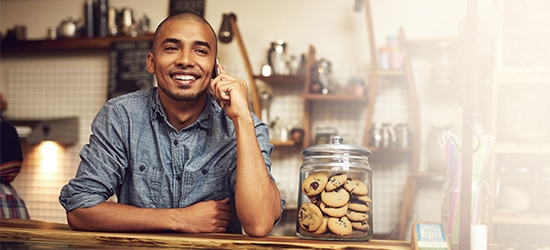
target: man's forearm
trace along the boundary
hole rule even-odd
[[[68,223],[71,228],[75,230],[92,231],[167,231],[172,229],[168,219],[167,221],[168,210],[162,210],[150,208],[139,208],[122,204],[109,202],[105,202],[89,208],[79,208],[72,211],[67,214]]]
[[[237,135],[237,167],[236,202],[237,212],[243,227],[247,233],[252,236],[264,236],[271,230],[275,221],[280,215],[280,195],[277,187],[270,177],[266,169],[264,159],[261,153],[256,136],[252,119],[245,119],[240,121],[234,121]]]

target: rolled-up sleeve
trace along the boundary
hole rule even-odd
[[[103,107],[98,113],[92,123],[92,133],[90,136],[89,143],[84,146],[80,153],[81,161],[75,176],[69,183],[62,187],[59,198],[59,202],[67,212],[71,211],[77,208],[94,206],[109,199],[114,194],[116,189],[121,183],[125,173],[125,168],[127,165],[127,156],[124,145],[126,124],[117,112],[116,107],[108,102]]]

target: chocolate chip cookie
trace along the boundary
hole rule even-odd
[[[351,235],[353,229],[351,223],[348,219],[347,217],[342,217],[338,218],[332,217],[328,219],[327,224],[328,229],[334,234],[342,236]]]
[[[314,232],[312,233],[317,234],[325,234],[323,233],[327,232],[327,224],[329,217],[327,216],[323,216],[322,223],[320,227]]]
[[[369,216],[368,213],[358,212],[351,210],[348,209],[346,216],[350,221],[364,221],[368,220]]]
[[[301,189],[303,193],[307,196],[312,196],[316,195],[320,193],[324,190],[327,183],[329,174],[325,171],[319,171],[321,172],[316,172],[309,175],[302,183]]]
[[[348,178],[345,183],[344,186],[344,187],[350,194],[363,195],[367,195],[368,191],[368,187],[366,186],[364,182],[356,178]]]
[[[316,231],[320,227],[322,223],[323,215],[319,207],[314,204],[310,202],[304,202],[301,206],[298,212],[298,220],[301,228],[307,231],[312,232]]]
[[[327,215],[333,217],[341,217],[346,215],[348,210],[348,206],[347,204],[343,206],[339,207],[334,207],[324,204],[326,203],[321,202],[320,206],[319,206],[322,212]]]
[[[321,198],[322,202],[329,206],[334,207],[340,207],[346,205],[350,199],[350,194],[343,188],[339,188],[333,191],[325,191],[321,192]]]
[[[369,227],[368,221],[366,221],[356,222],[352,221],[351,224],[353,228],[354,229],[362,231],[366,231],[370,230],[370,225]]]
[[[347,174],[343,173],[338,173],[329,177],[328,182],[325,188],[326,191],[332,191],[342,186],[346,182],[347,178]]]
[[[351,199],[349,203],[348,204],[348,209],[359,212],[369,212],[370,210],[369,204],[368,206],[367,203],[359,201],[356,201]]]

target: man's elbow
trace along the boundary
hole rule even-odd
[[[267,217],[257,218],[251,221],[248,221],[248,223],[243,223],[243,228],[247,235],[251,236],[252,237],[263,237],[269,234],[272,230],[275,225],[276,220],[280,217],[278,216],[274,217],[276,218]]]
[[[259,222],[257,225],[252,225],[247,227],[243,227],[244,230],[246,234],[252,237],[264,237],[268,235],[271,231],[273,228],[273,224],[269,225],[265,223],[264,222],[262,226]]]
[[[86,227],[78,215],[78,211],[74,210],[69,212],[68,212],[66,218],[67,216],[67,222],[69,227],[74,230],[79,231],[87,231],[90,229],[86,228]]]

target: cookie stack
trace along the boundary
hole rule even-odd
[[[331,175],[326,171],[321,171],[310,174],[302,183],[301,192],[308,197],[310,201],[302,204],[298,212],[298,222],[301,229],[308,233],[315,235],[330,234],[340,236],[349,236],[357,232],[359,236],[366,236],[370,230],[369,218],[370,214],[372,201],[368,195],[369,189],[361,179],[349,177],[346,173],[335,173]]]

